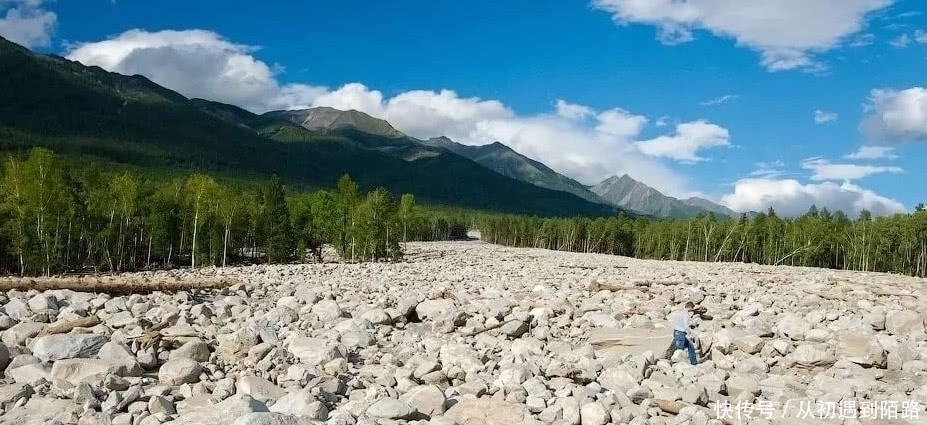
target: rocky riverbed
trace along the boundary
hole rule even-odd
[[[407,262],[392,264],[321,264],[189,270],[132,274],[131,279],[228,279],[241,282],[225,288],[112,296],[67,290],[9,291],[0,296],[0,371],[0,424],[236,424],[432,424],[436,425],[603,424],[927,424],[927,281],[883,274],[750,265],[644,261],[612,256],[507,248],[475,242],[409,244]],[[690,366],[682,350],[666,355],[671,339],[667,315],[686,300],[700,306],[694,321],[702,363]]]

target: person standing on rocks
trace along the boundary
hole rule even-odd
[[[670,316],[670,321],[674,332],[673,343],[674,351],[684,349],[688,350],[689,363],[693,365],[698,365],[698,358],[693,340],[694,338],[690,329],[690,316],[695,308],[694,303],[690,301],[685,304],[684,309],[678,309],[672,312]]]

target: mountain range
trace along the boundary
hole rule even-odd
[[[725,207],[702,198],[694,197],[682,200],[665,195],[653,188],[632,178],[626,174],[619,177],[614,175],[589,189],[601,198],[616,206],[658,217],[692,217],[709,212],[722,217],[735,217],[737,213]]]
[[[331,187],[342,174],[350,173],[364,191],[383,186],[395,193],[414,193],[419,200],[432,204],[546,216],[611,215],[620,211],[665,217],[689,216],[718,206],[704,200],[681,201],[666,197],[627,177],[618,179],[633,190],[622,189],[610,179],[591,189],[498,142],[482,146],[466,146],[443,137],[423,141],[404,134],[385,121],[358,111],[343,111],[326,107],[256,114],[233,105],[200,99],[189,99],[140,75],[126,76],[56,56],[37,54],[0,37],[0,145],[1,152],[20,152],[36,145],[51,148],[72,162],[99,161],[117,168],[133,168],[160,175],[183,175],[193,171],[210,172],[248,184],[277,173],[287,184],[304,188]]]

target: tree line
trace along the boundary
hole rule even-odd
[[[461,239],[471,228],[480,230],[483,241],[510,246],[620,255],[647,259],[754,263],[900,273],[927,277],[927,210],[920,204],[913,213],[874,218],[867,210],[852,219],[841,212],[813,207],[804,215],[792,218],[779,217],[774,210],[735,219],[707,214],[688,219],[659,220],[618,215],[600,218],[546,218],[417,205],[412,193],[396,197],[382,187],[363,194],[348,174],[341,177],[334,188],[290,194],[275,175],[261,186],[238,186],[198,173],[180,178],[144,177],[132,172],[108,173],[94,163],[70,167],[48,149],[35,148],[24,157],[7,156],[0,167],[0,274],[47,275],[68,272],[114,272],[179,267],[221,266],[242,264],[322,261],[324,248],[331,247],[346,261],[401,260],[404,242]]]
[[[812,206],[806,214],[792,218],[779,217],[773,209],[750,217],[743,215],[736,219],[705,214],[689,219],[658,220],[631,218],[622,215],[606,218],[549,219],[509,215],[482,215],[478,224],[484,241],[510,246],[542,248],[578,252],[613,254],[648,259],[721,262],[739,262],[899,273],[923,277],[927,276],[927,211],[921,203],[913,213],[873,218],[870,212],[863,210],[855,220],[840,211],[832,212]]]
[[[408,240],[431,240],[458,237],[467,230],[445,218],[443,213],[422,211],[410,193],[397,198],[382,187],[363,194],[348,174],[341,178],[334,189],[289,195],[275,175],[260,188],[238,187],[218,182],[213,177],[199,173],[176,179],[149,179],[130,172],[108,174],[95,164],[68,168],[52,151],[36,147],[24,158],[6,157],[0,169],[0,273],[27,275],[47,275],[68,272],[127,271],[158,268],[216,266],[262,262],[321,261],[323,246],[333,246],[344,259],[352,261],[398,260],[403,256],[401,242]]]

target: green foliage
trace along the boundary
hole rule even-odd
[[[652,259],[688,261],[740,262],[900,273],[927,277],[927,210],[919,209],[915,213],[873,218],[868,211],[863,211],[857,220],[850,220],[841,212],[834,213],[812,207],[807,214],[797,218],[783,219],[771,209],[750,219],[743,215],[738,219],[720,219],[710,214],[688,219],[664,220],[629,219],[621,215],[610,218],[541,219],[536,217],[490,214],[479,215],[476,225],[485,241],[512,246],[613,254]]]
[[[264,226],[264,235],[266,239],[265,252],[268,261],[272,263],[279,263],[291,258],[295,248],[294,243],[295,241],[291,224],[289,211],[287,206],[283,186],[275,174],[265,188],[263,194],[262,222]]]
[[[344,176],[337,191],[323,190],[287,197],[282,184],[274,175],[261,190],[237,187],[199,173],[176,179],[149,179],[127,171],[107,173],[93,162],[73,170],[62,166],[57,155],[46,149],[36,147],[25,157],[6,156],[0,167],[0,271],[28,275],[46,275],[75,270],[120,271],[173,267],[179,264],[195,266],[238,264],[257,261],[282,262],[293,259],[322,261],[322,246],[346,244],[340,251],[351,260],[397,260],[401,258],[399,206],[389,192],[380,188],[361,197],[349,176]]]

